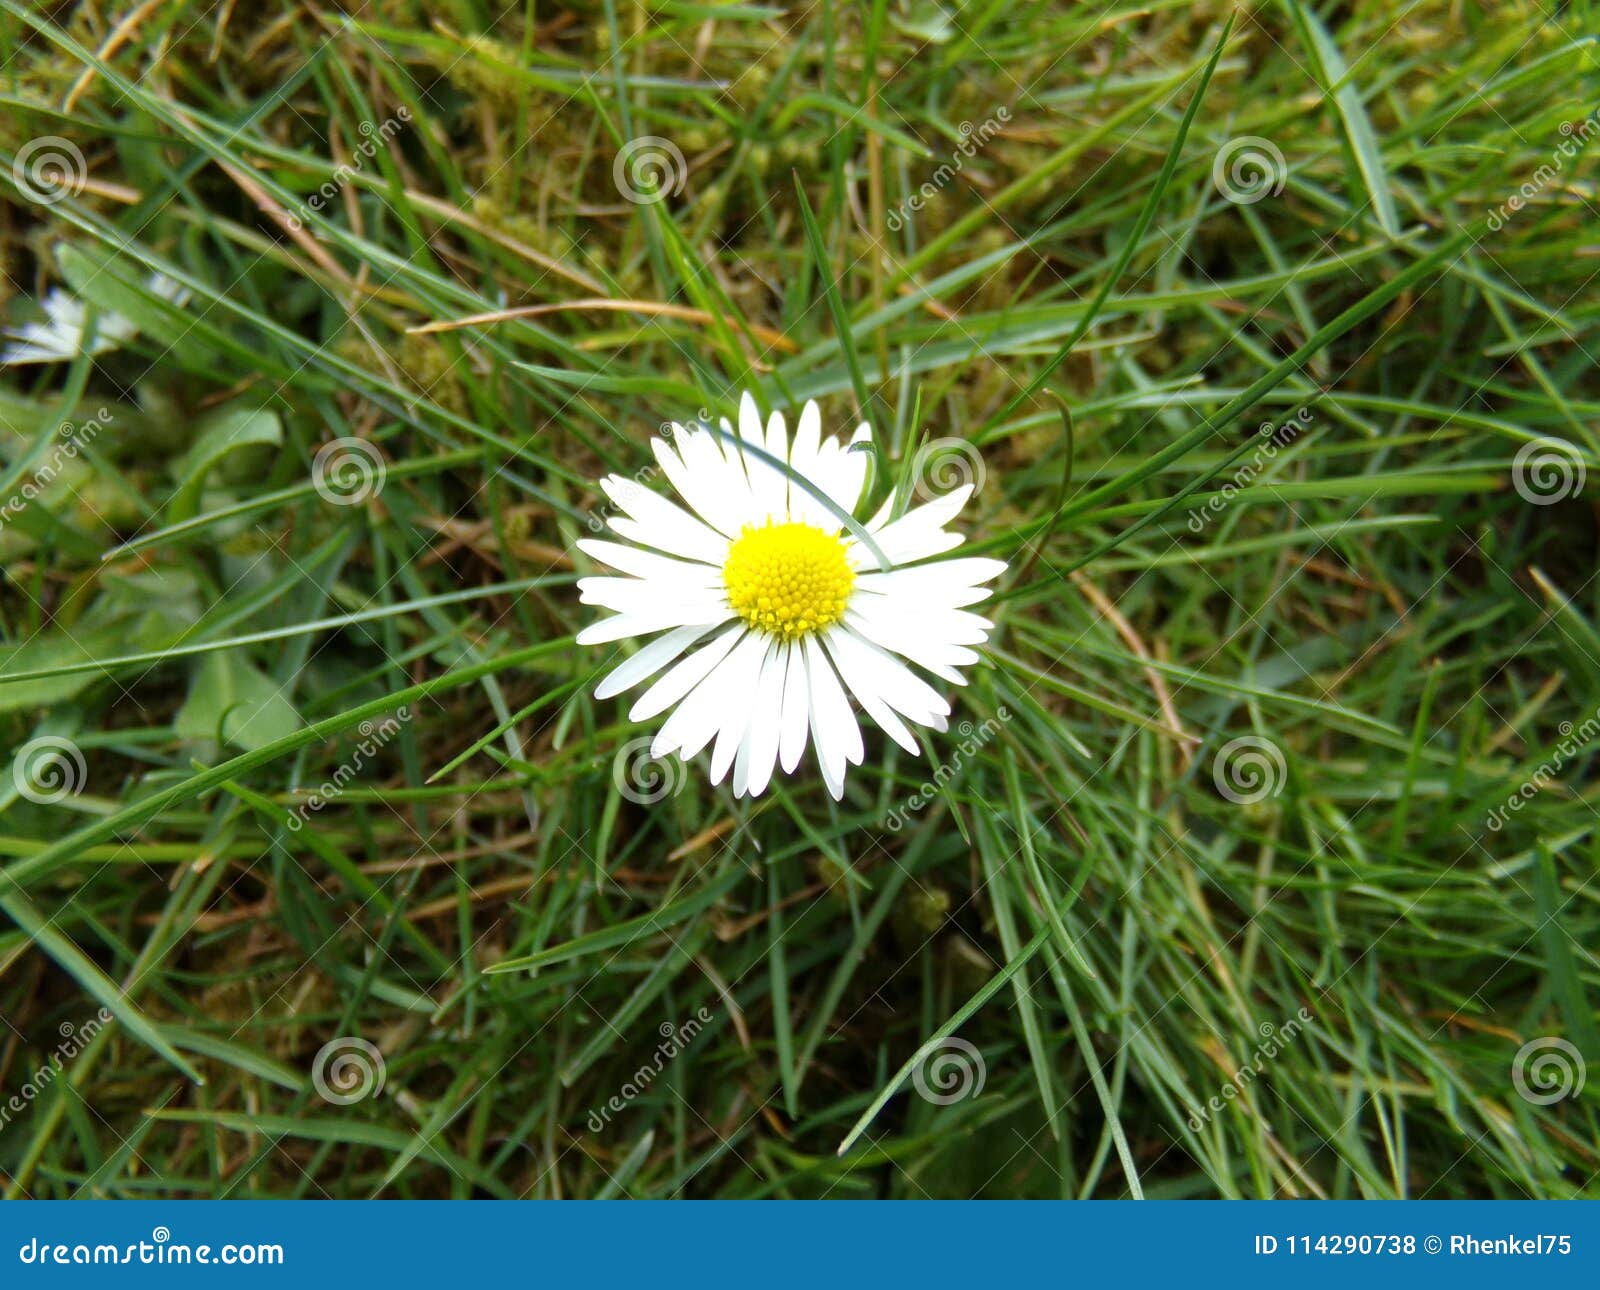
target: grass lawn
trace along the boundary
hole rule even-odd
[[[834,4],[270,0],[50,5],[0,0],[0,746],[0,1193],[24,1197],[1600,1197],[1600,585],[1597,578],[1600,2],[888,0]],[[863,520],[886,499],[917,506],[969,483],[959,554],[1006,561],[984,612],[994,631],[915,758],[864,720],[865,753],[836,802],[811,755],[754,800],[648,745],[662,722],[594,689],[637,645],[575,642],[600,615],[574,585],[598,566],[579,546],[619,518],[601,477],[669,494],[649,441],[672,423],[733,417],[746,389],[765,411],[818,402],[827,434],[873,426]]]

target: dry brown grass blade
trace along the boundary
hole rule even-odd
[[[488,312],[457,319],[436,321],[407,329],[409,334],[427,334],[544,315],[569,310],[583,310],[638,313],[648,316],[668,317],[709,326],[715,321],[709,312],[692,307],[654,301],[590,298],[577,300]],[[781,333],[751,322],[748,326],[752,335],[764,343],[787,353],[798,353],[798,345]]]

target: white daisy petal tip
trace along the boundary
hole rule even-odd
[[[609,663],[594,695],[606,700],[655,677],[630,706],[630,719],[646,721],[667,713],[650,746],[651,755],[691,759],[710,746],[709,780],[714,786],[729,778],[734,797],[760,797],[776,778],[799,773],[809,746],[829,796],[842,801],[849,766],[863,764],[867,751],[856,709],[912,756],[922,753],[913,728],[947,731],[951,705],[927,680],[958,687],[992,630],[988,621],[961,608],[987,597],[1007,564],[992,558],[938,558],[964,540],[946,528],[973,491],[966,486],[874,528],[889,566],[862,565],[852,535],[812,489],[854,516],[864,488],[873,433],[868,423],[825,437],[819,404],[809,399],[792,420],[776,409],[765,418],[748,390],[739,399],[736,426],[723,418],[726,440],[672,421],[651,447],[676,501],[634,479],[609,475],[600,486],[624,514],[611,523],[619,541],[580,539],[577,549],[618,576],[579,579],[580,602],[616,611],[578,632],[578,645],[607,645],[642,637],[639,648]]]
[[[760,445],[763,440],[763,424],[753,394],[745,390],[741,395],[739,406],[739,433],[744,440]]]

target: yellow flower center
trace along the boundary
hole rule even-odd
[[[847,561],[843,538],[806,523],[770,521],[760,527],[746,525],[731,547],[722,573],[732,608],[752,627],[788,640],[825,628],[841,618],[854,582],[854,573]]]

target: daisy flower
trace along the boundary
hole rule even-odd
[[[712,743],[710,780],[717,785],[732,768],[735,795],[761,795],[777,766],[792,774],[810,742],[831,796],[841,799],[848,765],[863,762],[863,739],[851,701],[913,756],[921,751],[910,726],[945,730],[950,706],[916,669],[951,685],[965,684],[959,668],[976,662],[993,624],[965,607],[985,599],[1004,562],[979,558],[936,559],[963,541],[947,528],[973,490],[969,484],[891,519],[892,498],[864,527],[887,568],[816,492],[853,517],[866,480],[871,428],[862,423],[848,443],[823,435],[817,404],[806,403],[791,439],[781,412],[763,424],[751,395],[741,399],[737,431],[724,419],[724,437],[702,427],[671,426],[670,441],[655,437],[651,445],[662,472],[687,508],[618,475],[600,484],[617,511],[608,524],[623,541],[582,540],[579,549],[621,575],[580,579],[581,601],[616,612],[579,633],[578,643],[588,645],[654,636],[599,684],[595,697],[605,699],[657,678],[633,704],[629,719],[642,722],[672,709],[651,743],[652,757],[675,753],[686,761]]]
[[[52,288],[40,303],[44,318],[3,329],[11,343],[0,354],[0,366],[61,362],[75,360],[83,347],[88,322],[86,305],[81,299],[60,288]],[[99,314],[89,352],[96,356],[119,348],[138,333],[137,323],[118,313],[104,310]],[[187,303],[190,292],[183,285],[161,274],[152,274],[146,279],[145,290],[179,307]]]

